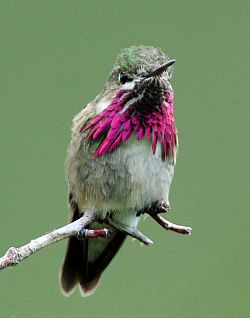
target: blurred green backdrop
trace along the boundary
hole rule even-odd
[[[64,162],[66,149],[70,138],[71,118],[99,92],[114,62],[115,56],[120,49],[135,44],[145,44],[160,47],[177,61],[172,82],[176,93],[175,111],[180,140],[180,147],[175,178],[171,191],[172,210],[169,218],[176,222],[194,226],[191,238],[165,232],[149,219],[139,227],[156,242],[150,249],[128,239],[118,255],[104,274],[102,284],[94,296],[82,299],[77,291],[69,299],[62,296],[58,288],[58,272],[64,253],[66,240],[36,254],[15,268],[0,273],[0,317],[7,317],[163,317],[212,317],[249,317],[250,306],[249,199],[249,69],[249,1],[123,1],[55,1],[1,0],[0,5],[0,120],[1,134],[0,171],[1,193],[0,244],[1,255],[10,245],[19,246],[33,238],[67,222],[67,187],[64,177]]]

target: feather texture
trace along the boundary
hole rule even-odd
[[[152,152],[155,154],[157,143],[163,144],[163,157],[165,161],[168,156],[173,157],[176,144],[176,131],[173,113],[173,91],[168,91],[166,98],[166,103],[164,99],[161,104],[158,112],[154,111],[145,115],[142,111],[137,110],[137,103],[139,102],[129,103],[133,99],[133,95],[130,91],[120,90],[113,99],[110,105],[88,124],[81,127],[81,132],[83,133],[89,130],[86,140],[97,140],[102,135],[102,140],[94,154],[94,157],[99,157],[104,155],[108,152],[111,152],[118,148],[121,143],[127,141],[134,131],[136,133],[137,139],[140,141],[146,134],[146,138],[152,142]],[[130,103],[127,108],[126,110],[126,105]]]

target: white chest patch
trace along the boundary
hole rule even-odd
[[[91,208],[99,211],[104,217],[108,211],[118,216],[122,214],[125,219],[134,216],[137,211],[157,201],[163,201],[168,203],[168,198],[169,190],[174,171],[174,167],[169,161],[162,161],[160,145],[157,146],[155,155],[153,155],[150,142],[144,138],[139,141],[133,136],[127,141],[120,145],[118,149],[110,154],[108,153],[101,157],[93,158],[90,154],[88,150],[83,147],[79,149],[75,159],[71,163],[69,179],[71,190],[76,198],[80,209]]]

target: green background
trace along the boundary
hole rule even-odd
[[[43,250],[13,269],[0,272],[0,317],[13,317],[171,317],[182,318],[249,317],[250,305],[249,200],[249,102],[250,98],[249,79],[249,1],[82,1],[51,1],[1,0],[0,5],[0,148],[1,215],[0,222],[0,251],[2,255],[10,245],[19,246],[67,221],[67,187],[64,175],[64,162],[67,145],[70,139],[71,118],[100,91],[120,49],[135,44],[145,44],[160,47],[172,58],[177,59],[172,83],[176,93],[175,112],[180,141],[180,148],[175,176],[171,191],[172,210],[168,218],[175,222],[193,226],[193,236],[186,237],[164,231],[149,218],[139,226],[156,243],[152,248],[141,247],[139,243],[128,240],[103,276],[102,283],[94,296],[82,299],[77,290],[69,299],[62,296],[58,287],[58,272],[64,253],[66,240]]]

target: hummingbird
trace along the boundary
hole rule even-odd
[[[160,49],[149,46],[140,45],[123,49],[117,57],[115,64],[100,94],[77,114],[73,120],[72,137],[67,152],[66,171],[69,188],[69,202],[70,222],[79,219],[86,209],[98,214],[99,220],[89,225],[89,229],[101,229],[107,226],[104,220],[109,220],[129,229],[137,229],[142,213],[152,208],[161,211],[169,208],[169,191],[174,172],[178,144],[177,131],[174,120],[174,110],[173,105],[174,93],[170,81],[175,60],[170,58]],[[109,238],[87,239],[80,240],[75,237],[69,238],[67,249],[60,276],[62,291],[67,295],[71,294],[78,284],[83,296],[89,296],[95,292],[103,272],[117,253],[126,238],[127,234],[108,224],[113,233]]]

